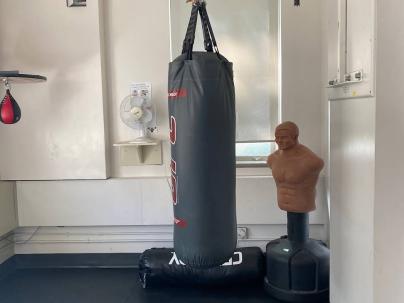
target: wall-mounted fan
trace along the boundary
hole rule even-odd
[[[140,131],[140,136],[134,140],[127,142],[130,143],[145,143],[154,142],[155,140],[150,137],[150,133],[156,129],[155,108],[151,101],[151,97],[148,90],[139,89],[137,90],[133,90],[131,94],[123,99],[121,103],[120,110],[120,116],[125,125],[133,129],[136,129]]]

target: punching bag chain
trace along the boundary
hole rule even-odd
[[[6,89],[10,89],[10,85],[7,78],[4,78],[3,81],[4,84]]]
[[[187,0],[186,3],[192,2],[192,4],[197,6],[200,5],[205,4],[206,6],[206,1],[204,0]]]

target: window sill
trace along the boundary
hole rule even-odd
[[[272,170],[268,168],[265,163],[265,165],[261,166],[241,166],[237,165],[236,172],[236,176],[239,177],[246,177],[263,176],[272,177]]]
[[[241,168],[262,167],[267,167],[266,161],[236,161],[236,166],[237,168]]]

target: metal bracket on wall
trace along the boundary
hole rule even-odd
[[[66,0],[67,7],[85,7],[86,5],[86,1],[88,0]]]
[[[338,82],[338,80],[330,80],[328,84],[327,88],[332,88],[344,86],[357,83],[361,83],[363,80],[363,72],[362,70],[358,70],[358,71],[351,72],[344,75],[344,80],[346,80],[342,82]]]
[[[161,141],[156,140],[155,142],[144,143],[134,142],[121,142],[112,145],[115,147],[119,147],[120,159],[120,166],[129,166],[152,165],[162,165],[162,146]]]

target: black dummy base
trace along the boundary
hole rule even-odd
[[[207,287],[243,285],[261,285],[265,272],[265,258],[260,248],[256,247],[250,247],[236,249],[231,259],[223,265],[205,269],[194,268],[184,264],[177,256],[172,248],[157,248],[146,250],[141,256],[139,260],[139,277],[143,288],[150,288],[166,286],[203,286]]]
[[[288,235],[268,243],[266,249],[266,264],[267,270],[264,283],[266,291],[275,298],[287,302],[309,303],[324,302],[329,302],[329,250],[323,242],[318,240],[309,239],[309,216],[305,213],[294,213],[288,212]]]

